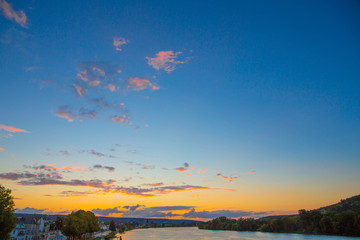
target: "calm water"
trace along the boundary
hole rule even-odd
[[[221,231],[204,230],[200,230],[196,227],[190,227],[188,228],[168,228],[146,229],[133,230],[122,235],[122,240],[349,240],[353,239],[360,240],[360,238],[341,237],[333,236],[322,236],[312,235],[292,234],[272,233],[250,232]]]

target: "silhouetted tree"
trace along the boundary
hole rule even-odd
[[[15,205],[13,201],[13,197],[11,195],[11,190],[4,187],[3,188],[0,184],[0,239],[9,239],[11,231],[15,228],[16,224],[16,219],[14,215],[14,207]]]

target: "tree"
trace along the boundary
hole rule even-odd
[[[3,188],[0,184],[0,239],[9,239],[11,231],[15,228],[16,224],[16,219],[14,215],[14,207],[15,205],[13,201],[13,197],[11,195],[11,190],[4,187]]]
[[[109,230],[112,231],[116,231],[116,228],[114,220],[113,219],[110,223]]]
[[[86,233],[91,233],[95,232],[99,230],[99,223],[97,218],[93,213],[89,211],[80,210],[76,212],[73,212],[65,217],[63,226],[62,231],[64,235],[70,237],[70,239],[75,239],[79,238]]]

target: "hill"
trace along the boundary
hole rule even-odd
[[[157,219],[151,218],[129,218],[109,217],[103,217],[99,216],[98,219],[103,222],[111,222],[113,219],[115,223],[124,223],[135,222],[139,224],[143,224],[147,222],[152,223],[161,224],[165,223],[172,224],[180,224],[184,223],[184,224],[196,226],[199,222],[200,221],[191,220],[187,220],[179,219],[181,220],[169,219],[161,219],[155,218]],[[15,213],[15,216],[20,217],[43,217],[48,218],[54,221],[55,221],[57,217],[64,217],[67,215],[57,215],[37,214],[33,214]]]
[[[350,210],[355,212],[360,213],[360,195],[358,195],[342,200],[338,203],[328,206],[317,209],[323,213],[341,213]]]

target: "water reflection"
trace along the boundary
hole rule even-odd
[[[335,236],[306,235],[300,234],[271,233],[253,232],[220,231],[206,230],[200,230],[196,227],[188,227],[186,228],[160,228],[144,229],[134,230],[121,235],[123,240],[144,240],[142,239],[151,240],[349,240],[353,239],[360,240],[360,238],[343,237]]]

